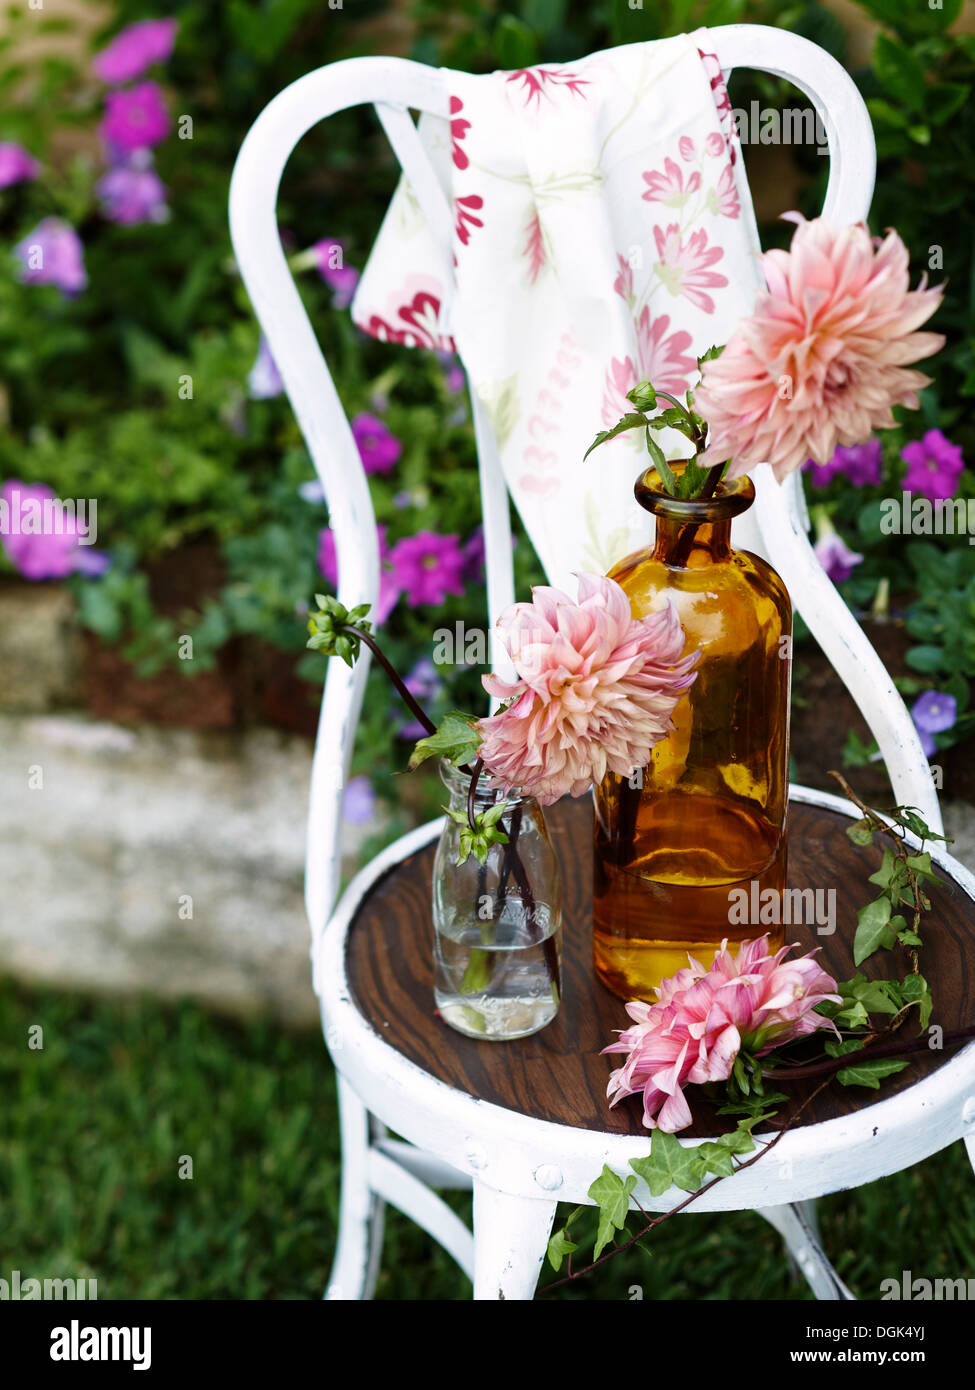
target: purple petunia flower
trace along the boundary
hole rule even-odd
[[[110,84],[124,83],[138,77],[151,65],[167,61],[172,52],[179,23],[173,18],[139,20],[123,29],[93,60],[92,70],[99,79]]]
[[[380,559],[380,581],[378,599],[374,610],[368,615],[379,626],[385,622],[396,605],[401,592],[401,587],[396,577],[388,567],[387,562],[390,553],[386,544],[386,526],[378,525],[377,531]],[[334,589],[338,587],[338,569],[335,537],[330,527],[324,527],[319,534],[318,563],[320,572]]]
[[[926,432],[920,441],[911,441],[901,451],[901,458],[909,465],[902,484],[903,489],[926,497],[933,502],[954,496],[964,464],[961,448],[951,443],[939,429],[933,429]]]
[[[338,239],[326,238],[316,243],[312,248],[320,274],[333,291],[333,306],[340,309],[347,308],[351,302],[360,276],[357,268],[344,264],[344,243]]]
[[[34,179],[39,171],[39,165],[22,146],[14,142],[0,142],[0,189],[8,187],[16,183]]]
[[[882,478],[882,448],[880,440],[875,435],[864,442],[851,446],[837,446],[831,458],[826,464],[819,465],[809,458],[802,466],[804,471],[809,472],[813,486],[824,489],[835,476],[843,474],[856,486],[878,485]]]
[[[129,162],[120,164],[109,170],[96,184],[96,192],[102,203],[102,211],[106,218],[121,225],[133,225],[149,222],[161,222],[167,219],[166,188],[152,166],[151,156],[148,151],[138,151]]]
[[[382,420],[370,414],[360,413],[352,420],[352,430],[366,473],[389,473],[402,454],[402,445],[398,438],[390,432]]]
[[[47,217],[26,238],[15,247],[15,253],[23,263],[20,278],[24,283],[36,285],[55,285],[67,296],[75,295],[85,288],[87,281],[82,244],[76,232],[67,222],[55,217]]]
[[[456,535],[442,535],[428,530],[399,541],[390,552],[390,560],[394,574],[411,607],[441,604],[448,594],[463,596],[464,555]]]
[[[102,138],[112,149],[127,153],[151,147],[165,139],[170,130],[170,118],[161,88],[155,82],[147,81],[130,88],[113,90],[107,94],[105,112],[99,131]]]
[[[915,702],[911,711],[915,726],[922,735],[931,735],[947,731],[953,727],[957,719],[957,701],[953,696],[931,689],[922,693]]]
[[[850,550],[836,531],[830,531],[823,535],[814,545],[814,552],[831,580],[837,584],[847,580],[853,572],[854,568],[862,562],[863,556]]]
[[[53,504],[58,500],[51,488],[43,484],[29,485],[17,479],[8,479],[0,488],[0,497],[4,505],[0,515],[0,541],[8,558],[21,575],[33,581],[62,578],[75,571],[91,576],[102,574],[110,565],[109,557],[82,544],[76,517],[50,505],[44,510],[44,503]]]
[[[248,376],[248,392],[251,398],[257,400],[274,398],[283,392],[283,382],[265,337],[260,336],[257,356]]]
[[[375,812],[376,796],[368,777],[360,774],[350,779],[343,794],[342,809],[343,819],[350,824],[359,825],[368,824],[373,818]]]

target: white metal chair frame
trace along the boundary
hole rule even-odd
[[[588,1186],[605,1161],[620,1172],[648,1147],[646,1140],[559,1126],[488,1104],[436,1080],[383,1041],[362,1018],[351,996],[345,972],[345,940],[359,904],[377,878],[439,835],[440,821],[423,826],[394,843],[356,877],[337,904],[341,803],[368,667],[366,653],[353,670],[330,662],[313,762],[306,869],[306,903],[312,936],[313,971],[325,1036],[338,1073],[343,1161],[339,1239],[327,1297],[358,1298],[371,1294],[381,1250],[383,1202],[391,1202],[432,1234],[473,1280],[475,1298],[531,1298],[558,1201],[585,1203]],[[350,106],[372,102],[442,252],[445,284],[450,284],[452,218],[409,111],[448,115],[445,73],[404,59],[373,57],[343,61],[311,72],[277,95],[257,119],[241,147],[230,188],[230,223],[238,265],[322,482],[337,543],[341,598],[348,606],[377,600],[380,573],[375,521],[366,477],[349,426],[281,248],[275,209],[282,169],[299,139],[320,120]],[[818,1298],[851,1297],[820,1248],[811,1214],[799,1203],[897,1171],[964,1137],[975,1165],[975,1048],[973,1043],[908,1091],[843,1117],[788,1133],[777,1145],[775,1171],[761,1162],[713,1188],[695,1203],[695,1210],[755,1209],[779,1230]],[[757,471],[757,503],[736,534],[739,542],[766,555],[783,578],[803,618],[858,704],[882,751],[898,802],[914,804],[933,828],[942,828],[937,796],[916,731],[889,675],[812,552],[799,476],[780,488],[765,465]],[[798,36],[764,26],[732,25],[708,31],[726,76],[736,67],[760,69],[787,79],[811,99],[827,131],[831,160],[823,215],[841,224],[865,219],[873,191],[875,156],[870,118],[851,78],[827,53]],[[514,599],[508,496],[489,422],[475,398],[473,405],[484,526],[490,622]],[[474,1186],[474,1235],[432,1189]],[[851,804],[822,792],[793,786],[792,798],[852,814]],[[969,896],[975,899],[975,878],[945,852],[933,857]],[[678,1200],[674,1191],[656,1200],[640,1192],[643,1208],[664,1211]],[[387,1125],[410,1142],[387,1139]]]

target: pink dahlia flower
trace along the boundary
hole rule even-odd
[[[483,741],[479,752],[492,784],[506,788],[515,787],[549,805],[565,794],[582,795],[609,770],[625,776],[648,763],[653,746],[673,727],[672,715],[679,698],[692,685],[698,653],[684,656],[685,636],[674,609],[669,605],[644,619],[633,619],[627,595],[614,580],[585,573],[579,575],[578,601],[547,585],[533,588],[531,603],[516,603],[505,610],[497,623],[519,678],[512,684],[493,675],[481,678],[488,693],[512,703],[504,710],[478,722]]]
[[[642,1090],[644,1098],[644,1125],[673,1133],[688,1126],[693,1118],[683,1092],[684,1085],[727,1080],[741,1050],[757,1057],[785,1043],[823,1028],[837,1032],[833,1023],[814,1009],[825,1000],[839,1001],[835,980],[814,961],[815,951],[789,961],[785,958],[795,945],[784,946],[773,955],[768,954],[769,936],[741,943],[736,957],[731,957],[725,940],[709,970],[689,956],[689,966],[661,983],[655,1004],[634,1001],[625,1006],[634,1024],[603,1052],[628,1054],[623,1066],[612,1072],[606,1092],[612,1104]]]
[[[927,288],[925,275],[917,291],[909,291],[908,251],[900,237],[891,230],[883,240],[871,238],[865,224],[837,227],[821,219],[806,222],[797,214],[787,214],[798,223],[789,252],[774,249],[761,257],[768,288],[758,295],[754,312],[740,323],[720,357],[706,362],[694,406],[709,423],[708,447],[700,460],[706,467],[731,459],[728,477],[738,477],[763,461],[771,464],[779,481],[809,458],[822,465],[831,458],[837,445],[861,444],[875,429],[894,427],[892,405],[919,406],[917,391],[930,379],[907,365],[936,352],[944,343],[943,335],[916,331],[941,304],[942,288]]]

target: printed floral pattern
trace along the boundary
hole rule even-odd
[[[462,197],[458,197],[454,199],[455,221],[455,231],[458,239],[463,245],[467,245],[469,241],[472,227],[483,228],[484,222],[474,214],[483,209],[483,197],[473,194]]]
[[[461,146],[461,142],[465,139],[471,124],[466,118],[462,118],[459,114],[463,109],[463,102],[457,96],[451,96],[449,105],[450,113],[450,130],[452,142],[452,158],[454,166],[459,170],[466,170],[469,166],[469,158]]]
[[[543,98],[548,101],[553,100],[553,91],[564,89],[585,100],[587,94],[580,89],[588,84],[588,79],[581,78],[575,73],[559,68],[539,68],[524,69],[513,72],[507,78],[508,83],[521,82],[525,108],[540,109]]]
[[[528,263],[527,268],[527,277],[530,285],[534,285],[547,262],[547,255],[544,242],[539,214],[536,209],[532,215],[525,229],[526,239],[523,254]]]
[[[677,208],[683,207],[689,197],[701,187],[701,174],[696,171],[690,175],[686,185],[679,165],[672,158],[666,157],[664,171],[650,171],[643,174],[644,181],[648,186],[642,196],[645,201],[661,203],[668,207]]]
[[[656,267],[663,283],[672,296],[685,296],[692,304],[708,313],[714,313],[715,305],[713,299],[705,290],[726,287],[729,283],[727,277],[708,268],[721,260],[724,254],[722,248],[708,245],[707,232],[702,228],[682,240],[679,224],[673,223],[664,230],[659,227],[653,229],[659,260]]]
[[[420,278],[412,277],[399,296],[393,297],[400,301],[388,318],[373,312],[365,321],[357,321],[362,330],[380,340],[412,347],[420,347],[451,351],[456,351],[452,338],[439,334],[438,322],[442,298],[442,287],[427,284],[417,287]]]

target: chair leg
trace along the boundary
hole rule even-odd
[[[368,1183],[371,1116],[348,1083],[339,1075],[338,1080],[342,1166],[338,1240],[325,1299],[351,1301],[371,1298],[378,1272],[382,1246],[384,1204],[371,1190]]]
[[[856,1298],[835,1272],[824,1251],[819,1239],[814,1206],[810,1203],[796,1203],[760,1209],[756,1212],[773,1226],[784,1239],[787,1249],[807,1281],[816,1298],[820,1300],[852,1300]]]
[[[554,1200],[518,1197],[498,1192],[480,1180],[475,1180],[473,1186],[474,1274],[474,1300],[513,1300],[530,1301],[533,1297],[544,1258],[557,1206]]]

